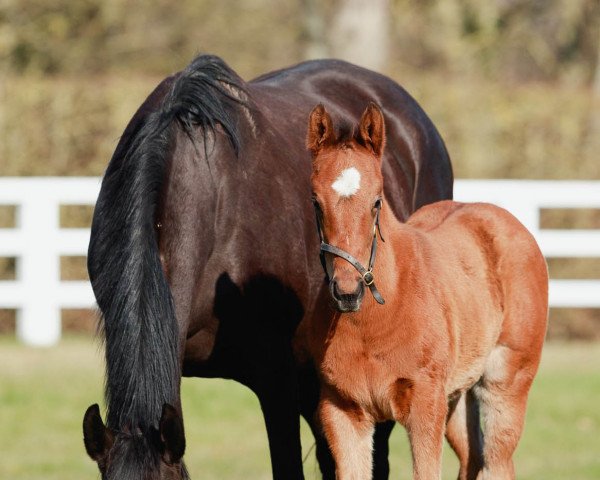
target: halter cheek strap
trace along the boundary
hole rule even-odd
[[[375,278],[373,272],[377,247],[377,232],[383,241],[385,241],[381,233],[379,222],[379,216],[381,203],[378,203],[373,230],[373,237],[368,268],[365,268],[355,257],[343,250],[324,241],[323,231],[319,214],[318,208],[315,204],[316,221],[320,242],[320,260],[328,281],[330,281],[330,274],[328,270],[325,253],[329,253],[337,256],[349,262],[361,275],[362,279],[371,292],[373,296],[378,303],[383,305],[385,302],[375,285]]]

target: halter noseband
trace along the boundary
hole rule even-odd
[[[365,284],[370,290],[373,296],[378,303],[383,305],[385,302],[375,285],[375,280],[373,272],[377,247],[377,231],[382,241],[385,241],[381,233],[379,222],[379,215],[382,203],[380,199],[376,206],[376,211],[373,229],[373,237],[368,268],[366,268],[354,257],[345,251],[324,241],[324,238],[318,204],[314,203],[315,209],[317,229],[320,241],[320,260],[328,282],[330,281],[329,273],[327,267],[325,253],[329,253],[337,256],[349,262],[360,274]]]

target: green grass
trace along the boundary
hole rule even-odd
[[[94,479],[98,477],[96,467],[86,456],[82,443],[81,418],[88,405],[101,400],[103,365],[97,347],[88,340],[69,338],[53,349],[33,349],[20,346],[14,340],[0,339],[0,479],[49,480]],[[600,344],[548,344],[546,348],[541,369],[531,393],[525,432],[516,455],[518,479],[561,479],[580,480],[600,478]],[[186,460],[193,479],[269,479],[270,475],[266,435],[257,400],[249,390],[235,383],[222,380],[184,379],[183,398],[188,447]],[[392,438],[392,478],[410,479],[410,456],[403,428],[396,428]],[[453,454],[447,448],[444,459],[444,478],[455,478],[457,467]],[[304,466],[307,480],[318,478],[314,455],[311,451]],[[306,452],[311,448],[312,440],[303,423],[303,444]]]

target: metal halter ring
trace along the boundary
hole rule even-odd
[[[366,285],[369,286],[374,283],[374,276],[371,270],[367,270],[362,276],[363,279]]]

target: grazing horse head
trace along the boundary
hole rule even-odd
[[[139,429],[130,429],[126,431],[116,431],[103,424],[98,405],[94,404],[86,411],[83,422],[84,442],[87,453],[98,464],[102,480],[184,480],[189,478],[182,460],[185,448],[185,439],[182,420],[176,409],[168,404],[164,405],[158,428],[151,427],[144,432]]]
[[[373,271],[377,241],[379,215],[383,200],[383,178],[381,168],[383,150],[385,145],[385,129],[383,115],[379,107],[371,102],[362,115],[358,128],[354,129],[344,125],[335,130],[331,117],[322,105],[316,106],[310,114],[307,143],[313,159],[311,181],[321,243],[322,259],[329,281],[330,291],[337,309],[342,312],[357,311],[360,307],[367,287],[369,287],[378,303],[384,302],[374,285],[375,275]]]

